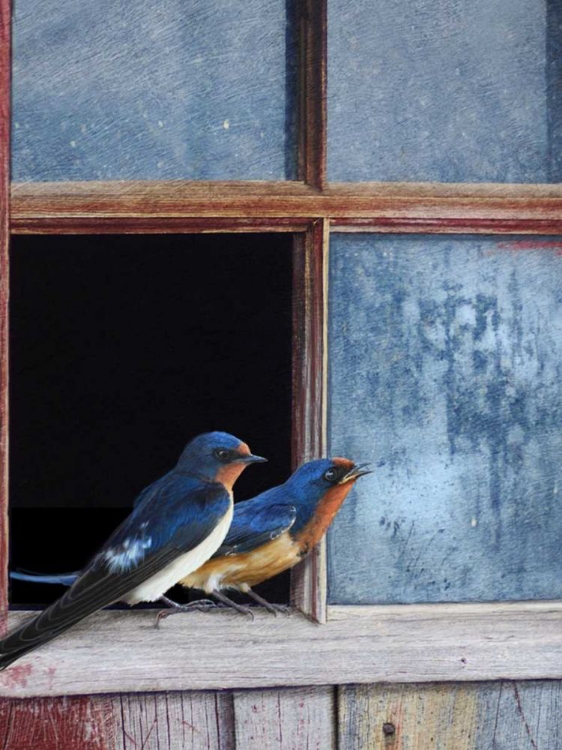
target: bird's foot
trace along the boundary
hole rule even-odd
[[[249,586],[242,590],[262,607],[275,616],[280,612],[288,616],[291,616],[291,608],[288,606],[280,604],[274,604],[269,602],[254,591]]]
[[[254,621],[254,614],[250,608],[246,606],[239,604],[231,599],[221,592],[216,590],[211,593],[216,598],[224,605],[231,608],[240,613],[250,617]]]
[[[277,613],[281,613],[291,617],[292,611],[291,607],[287,605],[277,604],[270,604],[271,608],[267,610],[272,612],[276,615]]]
[[[189,612],[198,611],[206,612],[212,609],[216,609],[219,605],[208,599],[200,599],[185,605],[173,604],[170,609],[162,610],[158,612],[155,623],[155,627],[158,628],[162,620],[172,615]]]

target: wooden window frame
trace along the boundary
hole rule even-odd
[[[562,185],[540,185],[393,183],[326,183],[326,0],[302,0],[299,11],[300,129],[298,182],[135,182],[31,183],[9,185],[9,121],[10,1],[0,0],[0,332],[1,361],[0,448],[0,625],[13,627],[26,613],[8,611],[7,591],[8,445],[8,241],[10,234],[289,232],[295,235],[294,268],[294,402],[293,455],[295,464],[324,453],[326,445],[327,270],[330,232],[520,234],[562,234]],[[297,612],[288,618],[258,612],[254,623],[227,612],[173,618],[155,631],[153,612],[100,612],[49,645],[0,674],[0,695],[21,697],[122,692],[388,682],[463,681],[503,679],[562,679],[562,601],[543,601],[504,603],[359,606],[327,606],[326,546],[322,544],[292,574],[292,600]]]

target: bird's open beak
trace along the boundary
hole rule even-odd
[[[354,467],[343,477],[339,484],[343,484],[349,481],[354,480],[360,477],[374,472],[368,468],[368,464],[362,464]]]
[[[248,464],[255,463],[263,463],[269,461],[266,458],[251,454],[242,456],[237,459],[237,462],[240,462]]]

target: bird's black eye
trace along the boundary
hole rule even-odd
[[[336,469],[334,468],[330,468],[325,472],[323,476],[326,481],[331,482],[335,481],[338,477],[338,473]]]
[[[225,463],[231,460],[232,456],[232,451],[225,449],[219,449],[214,450],[214,456],[220,461]]]

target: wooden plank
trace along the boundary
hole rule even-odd
[[[5,631],[8,602],[8,580],[7,576],[8,556],[8,311],[9,289],[9,206],[10,122],[10,15],[11,5],[10,0],[0,0],[0,634]]]
[[[383,686],[343,687],[338,690],[338,749],[343,750],[361,750],[367,747],[373,750],[426,750],[431,747],[440,750],[532,750],[559,748],[562,744],[562,683],[558,681],[550,682],[505,682],[496,683]]]
[[[154,627],[154,613],[148,611],[99,613],[36,652],[25,657],[0,674],[0,696],[21,697],[53,695],[93,694],[136,691],[203,690],[385,682],[478,681],[497,679],[562,679],[562,602],[533,602],[496,604],[402,605],[363,607],[328,607],[328,623],[319,625],[298,614],[276,618],[258,611],[253,622],[230,612],[196,613],[170,619],[158,631]],[[9,619],[14,626],[25,614],[13,613]]]
[[[173,750],[180,747],[192,750],[234,750],[234,740],[232,695],[224,693],[185,693],[120,695],[67,698],[43,698],[31,700],[7,699],[0,701],[0,747],[16,750],[59,750],[69,748],[88,750]]]
[[[297,240],[294,255],[294,273],[293,296],[294,301],[293,392],[293,463],[295,467],[306,461],[325,455],[326,441],[326,391],[327,321],[326,292],[327,280],[329,229],[327,220],[317,220],[303,238]],[[293,570],[291,582],[293,604],[305,614],[318,622],[326,622],[327,581],[325,544],[323,540],[300,565]]]
[[[83,750],[116,750],[122,746],[114,732],[114,708],[113,701],[106,697],[81,697],[77,698],[47,698],[30,701],[14,700],[0,700],[0,746],[9,750],[64,750],[72,748]]]
[[[310,750],[331,750],[336,748],[336,730],[335,691],[333,687],[319,687],[297,689],[249,691],[235,693],[235,725],[236,747],[245,750],[300,750],[305,747]]]
[[[184,692],[153,695],[139,694],[125,694],[114,698],[115,733],[117,737],[116,750],[175,750],[179,748],[189,748],[189,750],[234,750],[232,694]]]
[[[482,186],[405,184],[399,185],[366,184],[362,185],[332,184],[322,192],[302,183],[266,183],[120,182],[82,183],[29,183],[14,185],[12,189],[12,229],[16,232],[44,232],[103,231],[106,226],[117,232],[122,222],[127,231],[182,231],[181,219],[197,219],[196,225],[212,228],[218,220],[232,219],[235,226],[239,221],[250,220],[250,226],[276,227],[276,220],[329,218],[333,226],[360,224],[361,228],[380,231],[443,232],[491,232],[553,234],[562,231],[562,186],[534,185]]]
[[[320,190],[324,189],[326,176],[327,128],[326,99],[327,77],[327,0],[305,0],[298,3],[299,47],[299,102],[300,126],[298,155],[299,177],[308,184]]]

